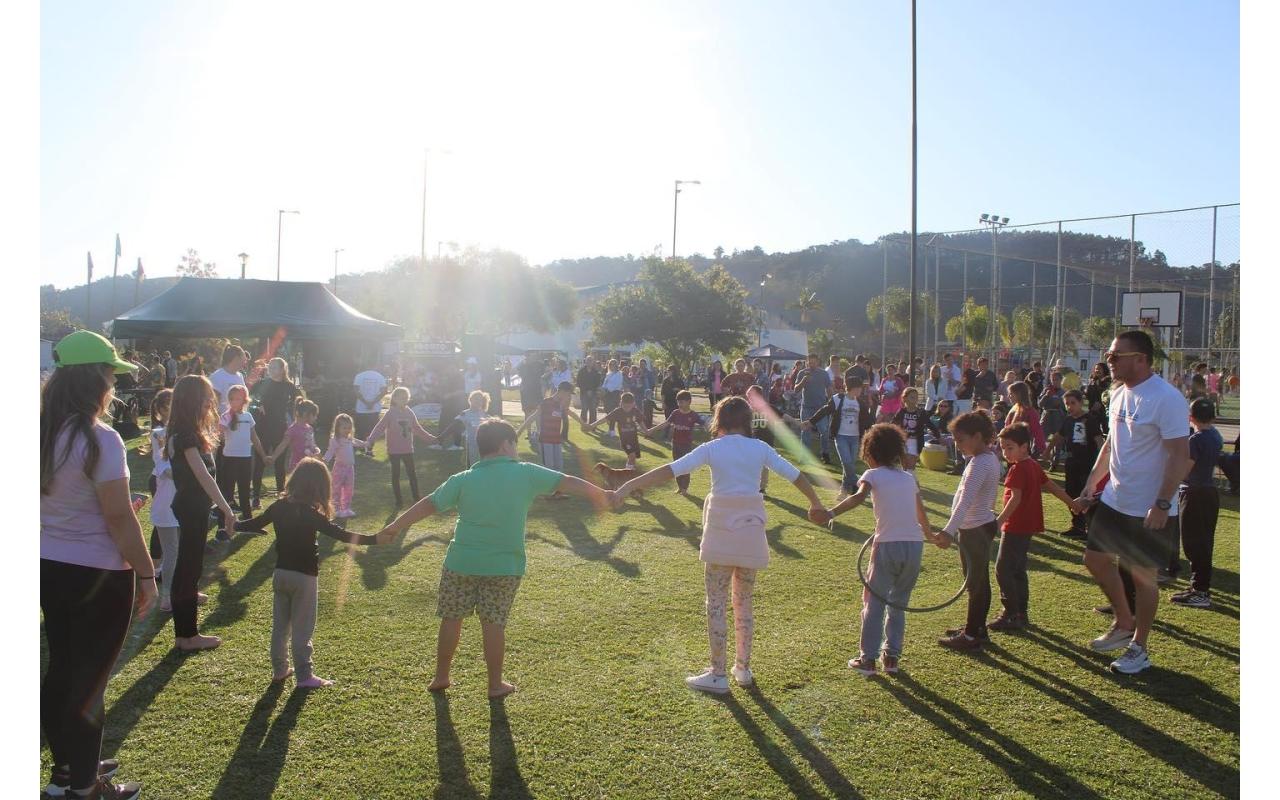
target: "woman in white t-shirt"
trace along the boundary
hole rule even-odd
[[[154,572],[132,499],[125,446],[119,434],[101,421],[112,399],[113,376],[133,369],[104,337],[89,331],[75,331],[54,346],[56,369],[41,391],[40,434],[40,602],[49,656],[40,695],[41,725],[49,745],[53,764],[48,792],[51,796],[137,798],[141,787],[136,783],[113,785],[109,778],[120,766],[115,760],[100,761],[106,687],[130,625],[137,579],[139,616],[145,618],[157,596]]]
[[[739,686],[750,686],[753,682],[750,660],[753,631],[752,595],[757,571],[768,565],[769,551],[765,533],[766,515],[760,484],[761,468],[768,468],[792,482],[810,501],[809,518],[823,525],[829,518],[809,480],[770,446],[752,436],[752,409],[744,397],[730,397],[716,405],[711,428],[713,439],[671,463],[629,481],[615,492],[615,503],[621,503],[630,494],[676,478],[705,465],[711,467],[711,489],[704,502],[700,558],[704,565],[711,666],[701,674],[686,678],[686,684],[693,689],[720,694],[730,691],[725,668],[727,643],[726,614],[731,585],[735,627],[736,660],[732,673]]]
[[[874,424],[862,437],[862,459],[871,468],[860,475],[858,491],[828,511],[833,518],[861,504],[869,495],[872,499],[875,519],[875,533],[867,578],[869,586],[864,587],[859,656],[847,662],[849,667],[867,676],[875,674],[877,658],[886,673],[896,673],[905,635],[905,613],[901,607],[907,606],[921,567],[924,539],[937,542],[930,530],[915,475],[903,469],[905,439],[901,429],[891,424]]]

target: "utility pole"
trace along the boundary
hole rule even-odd
[[[676,247],[677,237],[678,213],[678,197],[681,190],[680,186],[683,184],[691,184],[700,185],[700,180],[691,180],[687,181],[677,180],[674,183],[673,225],[672,245],[671,258],[673,261],[677,255]]]
[[[909,249],[909,293],[908,377],[907,386],[915,386],[916,330],[917,282],[916,248],[917,240],[917,62],[916,0],[911,0],[911,175],[910,200],[911,234]]]
[[[880,362],[883,366],[885,362],[887,351],[887,276],[888,269],[887,258],[887,239],[882,239],[882,253],[884,269],[883,278],[883,286],[881,298],[882,336],[882,343],[880,355]]]

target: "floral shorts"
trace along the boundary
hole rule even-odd
[[[447,619],[463,619],[476,612],[482,622],[505,626],[522,577],[515,575],[484,576],[466,575],[443,568],[438,593],[436,616]]]

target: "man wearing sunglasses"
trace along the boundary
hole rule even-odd
[[[1151,666],[1145,645],[1158,606],[1157,568],[1166,564],[1177,532],[1176,489],[1190,467],[1186,402],[1178,390],[1152,371],[1154,348],[1151,338],[1143,331],[1126,331],[1115,338],[1104,356],[1118,385],[1112,389],[1108,411],[1110,426],[1108,435],[1073,510],[1082,514],[1093,502],[1098,502],[1087,536],[1085,564],[1111,602],[1116,617],[1111,629],[1091,642],[1091,648],[1102,653],[1125,647],[1124,653],[1110,665],[1113,671],[1132,675]],[[1136,604],[1131,613],[1119,571],[1121,564],[1132,573],[1136,589]],[[1108,473],[1110,477],[1100,497],[1094,497],[1094,487]]]

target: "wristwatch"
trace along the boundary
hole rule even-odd
[[[1163,511],[1167,511],[1171,509],[1171,503],[1169,500],[1161,499],[1157,499],[1155,503],[1156,508]]]

